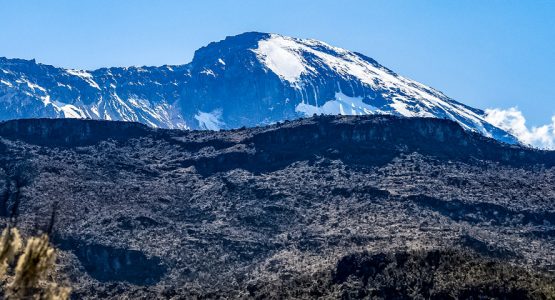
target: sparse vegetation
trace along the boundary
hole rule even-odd
[[[0,239],[0,279],[2,284],[0,294],[5,299],[26,299],[49,300],[62,300],[69,299],[70,289],[66,287],[60,287],[48,277],[54,272],[55,254],[55,249],[50,245],[48,235],[44,234],[38,237],[31,237],[27,239],[24,250],[22,246],[23,241],[17,228],[7,227],[4,230]]]

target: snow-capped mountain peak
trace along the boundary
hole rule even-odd
[[[178,66],[111,68],[88,71],[57,68],[23,60],[0,58],[0,119],[43,117],[67,117],[135,121],[156,127],[206,129],[213,130],[261,125],[317,114],[391,114],[409,117],[434,117],[454,120],[467,129],[511,143],[517,143],[515,138],[485,121],[484,112],[459,103],[432,88],[397,74],[368,57],[312,39],[298,39],[276,34],[250,32],[224,39],[197,50],[191,63]]]
[[[268,69],[290,84],[293,88],[302,89],[312,85],[311,81],[316,81],[321,77],[333,76],[348,82],[356,81],[355,86],[363,85],[362,93],[358,93],[352,88],[349,95],[344,94],[339,83],[334,97],[325,99],[319,96],[316,91],[313,98],[302,99],[295,110],[306,115],[319,114],[353,114],[351,115],[390,113],[410,117],[440,117],[454,120],[460,123],[464,128],[478,131],[488,136],[492,135],[490,125],[486,124],[483,112],[468,107],[454,101],[435,89],[398,75],[373,60],[356,53],[315,40],[304,40],[287,37],[276,34],[270,34],[268,38],[260,40],[257,48],[253,50],[262,64]],[[372,98],[363,101],[367,96],[365,88],[379,93],[378,97],[388,97],[388,105],[372,105]]]

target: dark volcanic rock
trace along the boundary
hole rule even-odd
[[[161,259],[157,257],[148,258],[140,251],[114,248],[97,244],[88,244],[75,240],[70,239],[68,240],[53,241],[63,250],[67,250],[72,251],[88,274],[95,279],[101,282],[127,282],[138,285],[152,285],[157,283],[165,275],[166,271],[165,266],[161,264]]]
[[[300,298],[415,297],[448,297],[440,292],[452,290],[460,298],[530,296],[528,289],[543,291],[552,283],[555,219],[555,153],[504,144],[464,130],[454,122],[434,119],[410,119],[388,116],[318,117],[257,128],[215,132],[154,129],[135,123],[58,119],[17,120],[0,123],[0,206],[3,223],[14,208],[18,211],[18,224],[27,235],[47,228],[54,206],[57,210],[52,239],[59,248],[60,279],[71,281],[76,298]],[[408,294],[407,286],[414,274],[429,274],[430,284],[441,284],[442,290],[422,286],[420,294]],[[460,280],[458,271],[485,275],[474,283]],[[393,274],[400,286],[391,286],[386,276]],[[448,278],[450,282],[437,282],[436,277]],[[492,264],[488,272],[477,267]]]
[[[9,121],[0,123],[0,136],[10,139],[14,139],[37,145],[53,147],[72,147],[90,145],[95,144],[104,140],[125,140],[139,137],[145,135],[150,131],[147,126],[143,124],[118,121],[110,122],[92,120],[84,121],[76,119],[62,119],[54,121],[49,119],[23,119],[19,120]]]

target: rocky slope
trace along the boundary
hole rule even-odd
[[[215,130],[266,125],[285,120],[291,120],[316,114],[355,115],[390,114],[409,117],[431,117],[454,120],[466,129],[509,143],[518,143],[514,137],[485,121],[483,111],[463,105],[432,88],[397,74],[367,56],[309,39],[297,39],[275,34],[250,32],[230,37],[197,50],[191,63],[179,66],[108,68],[91,71],[63,69],[24,60],[0,58],[0,120],[48,117],[83,118],[140,122],[153,127],[205,129]]]
[[[54,210],[55,220],[52,236],[60,251],[59,277],[72,283],[75,298],[245,298],[321,297],[336,298],[434,298],[503,297],[542,299],[553,297],[555,254],[555,153],[507,145],[468,131],[452,121],[423,118],[401,118],[393,116],[339,117],[324,116],[255,128],[217,132],[155,129],[136,123],[65,119],[19,120],[0,123],[0,219],[5,223],[11,212],[17,211],[17,224],[27,233],[46,230]]]

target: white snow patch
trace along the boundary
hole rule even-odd
[[[146,100],[143,99],[129,98],[128,101],[130,104],[136,107],[141,108],[150,108],[150,103]]]
[[[43,92],[46,92],[46,90],[42,87],[36,84],[32,83],[25,79],[25,80],[22,81],[25,82],[29,88],[33,89],[34,90],[38,89],[39,90]]]
[[[61,107],[62,112],[63,111],[65,119],[66,118],[85,118],[85,115],[82,110],[73,105],[69,105],[69,104]]]
[[[66,85],[58,82],[55,84],[59,87],[64,87],[70,89],[72,89],[72,87],[68,85]]]
[[[270,39],[259,41],[257,49],[253,50],[264,65],[281,78],[291,83],[295,83],[300,79],[301,75],[308,72],[307,68],[305,67],[306,63],[302,57],[297,51],[298,47],[297,43],[292,39],[277,35],[271,35]]]
[[[216,77],[216,74],[210,69],[205,69],[199,73],[203,74],[208,75],[215,77]]]
[[[62,103],[57,101],[56,100],[53,104],[53,105],[57,110],[62,112],[63,113],[65,118],[75,118],[79,119],[86,118],[86,115],[82,109],[75,106],[76,105]]]
[[[44,106],[48,106],[47,105],[52,103],[50,99],[50,97],[51,96],[48,95],[40,97],[41,101],[43,102]]]
[[[225,66],[226,64],[220,57],[218,60],[219,63]]]
[[[1,83],[8,86],[9,87],[13,87],[13,85],[9,82],[2,80],[0,80],[0,84]]]
[[[98,84],[93,80],[93,75],[88,72],[83,70],[67,69],[66,72],[71,75],[77,76],[79,77],[88,83],[89,83],[89,85],[95,88],[100,90],[100,88]]]
[[[120,98],[118,94],[114,92],[111,95],[116,101],[112,106],[123,121],[134,121],[138,123],[139,119],[135,111],[124,101]]]
[[[401,101],[395,99],[392,104],[389,105],[394,108],[396,112],[397,112],[401,115],[407,117],[415,117],[415,113],[412,112],[408,110],[407,105],[407,104]]]
[[[198,122],[200,128],[208,130],[213,130],[217,131],[221,129],[225,124],[221,119],[222,111],[218,109],[219,110],[215,110],[210,113],[199,111],[198,112],[194,117]]]
[[[101,117],[100,116],[99,109],[98,111],[98,106],[94,105],[90,107],[90,109],[92,113],[96,115],[97,118]]]
[[[317,106],[304,103],[298,104],[295,109],[298,112],[302,113],[306,116],[311,116],[315,114],[336,115],[367,115],[376,113],[377,108],[367,104],[362,101],[362,97],[350,97],[340,92],[336,92],[334,100],[330,100],[326,102],[321,106]]]

